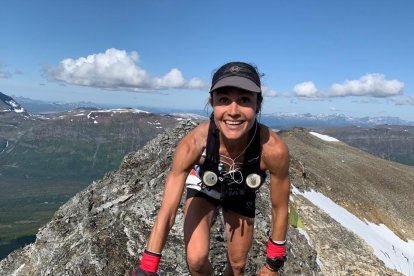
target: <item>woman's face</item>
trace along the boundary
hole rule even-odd
[[[235,140],[243,138],[247,136],[249,131],[254,124],[258,110],[257,93],[249,92],[235,88],[230,88],[221,90],[214,91],[212,97],[212,103],[215,122],[221,133],[226,139]]]

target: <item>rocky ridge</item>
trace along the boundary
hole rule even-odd
[[[103,179],[96,181],[75,196],[60,208],[49,223],[40,229],[34,243],[14,252],[0,262],[0,275],[128,275],[138,261],[140,253],[143,249],[153,221],[159,207],[164,182],[176,144],[196,124],[190,121],[184,121],[176,128],[159,135],[140,150],[126,156],[118,170],[107,173]],[[292,195],[292,202],[305,224],[304,230],[288,226],[288,260],[282,275],[367,275],[398,275],[398,273],[387,268],[373,254],[371,249],[357,236],[333,220],[322,210],[316,207],[302,196]],[[321,181],[321,177],[332,177],[317,174],[319,164],[305,161],[306,156],[298,151],[301,139],[309,139],[314,143],[307,145],[312,148],[326,148],[325,142],[310,139],[303,130],[297,130],[281,134],[288,143],[292,157],[291,174],[292,184],[302,190],[310,189],[325,191],[333,184]],[[269,229],[270,208],[268,194],[268,186],[264,184],[258,195],[255,238],[245,275],[253,275],[264,260],[264,251]],[[189,275],[185,265],[182,231],[183,214],[180,208],[173,228],[169,236],[160,267],[160,275]],[[225,265],[225,253],[222,221],[218,219],[212,229],[211,259],[214,266],[216,275],[221,275]]]

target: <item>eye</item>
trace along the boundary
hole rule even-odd
[[[217,102],[219,104],[228,104],[230,100],[228,99],[230,98],[224,97],[218,97]]]
[[[239,105],[244,106],[251,106],[253,104],[253,100],[252,97],[247,96],[243,96],[239,98],[238,99],[237,101]]]
[[[251,101],[252,100],[248,97],[242,97],[240,100],[241,103],[244,104],[249,104]]]

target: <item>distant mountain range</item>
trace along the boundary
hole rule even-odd
[[[339,139],[344,142],[385,159],[400,162],[405,164],[414,165],[414,150],[411,146],[414,142],[414,122],[410,122],[394,117],[366,117],[356,118],[338,114],[334,115],[287,113],[274,113],[272,114],[261,114],[260,121],[272,128],[281,130],[296,127],[301,127],[319,130]],[[0,111],[3,115],[0,121],[0,130],[5,127],[6,122],[14,126],[21,120],[32,121],[36,119],[49,119],[68,117],[73,123],[79,122],[79,114],[93,111],[103,114],[107,111],[122,110],[132,112],[137,109],[126,108],[122,109],[118,106],[103,106],[90,102],[63,103],[39,101],[27,98],[17,97],[17,100],[0,92]],[[151,113],[153,117],[157,114],[166,117],[172,116],[178,118],[185,118],[199,121],[208,119],[208,114],[204,111],[191,110],[183,111],[173,109],[165,110],[158,110],[142,107],[137,110],[146,110],[141,113]],[[0,136],[0,152],[6,143],[5,138]],[[31,122],[24,125],[31,126]],[[142,141],[148,141],[144,137]],[[116,113],[120,115],[121,111]]]
[[[414,126],[414,122],[403,120],[397,117],[352,117],[341,114],[330,115],[320,114],[315,115],[308,113],[303,114],[295,113],[274,113],[272,114],[263,114],[261,117],[261,121],[267,125],[280,129],[288,129],[293,127],[316,128],[329,128],[353,126],[360,127],[373,127],[379,125],[409,125]]]
[[[397,117],[391,117],[387,116],[379,117],[353,117],[340,114],[331,115],[304,113],[305,114],[291,112],[293,113],[282,113],[262,114],[260,121],[273,128],[282,129],[288,129],[294,127],[302,127],[309,128],[322,127],[326,128],[331,127],[342,127],[351,126],[372,127],[378,125],[409,125],[414,126],[414,122],[403,120]],[[72,103],[54,102],[49,102],[20,97],[12,97],[18,102],[30,113],[39,113],[60,112],[72,110],[78,108],[125,108],[125,106],[110,104],[106,105],[89,102],[76,102]],[[141,106],[128,106],[131,108],[136,108],[155,113],[184,114],[196,114],[203,117],[209,117],[205,110],[182,110],[171,108],[164,108],[164,109]]]
[[[19,97],[13,96],[13,98],[23,106],[24,106],[27,111],[31,113],[41,113],[62,112],[72,110],[80,108],[92,108],[94,109],[101,108],[101,106],[95,103],[89,102],[75,102],[71,103],[59,102],[50,102],[38,100],[34,100],[29,98],[23,97]]]

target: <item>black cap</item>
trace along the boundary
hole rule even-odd
[[[210,88],[210,93],[214,92],[213,91],[223,87],[234,87],[253,92],[257,93],[261,93],[261,84],[259,75],[256,69],[252,65],[242,62],[231,62],[227,63],[218,69],[213,76],[211,90]]]

